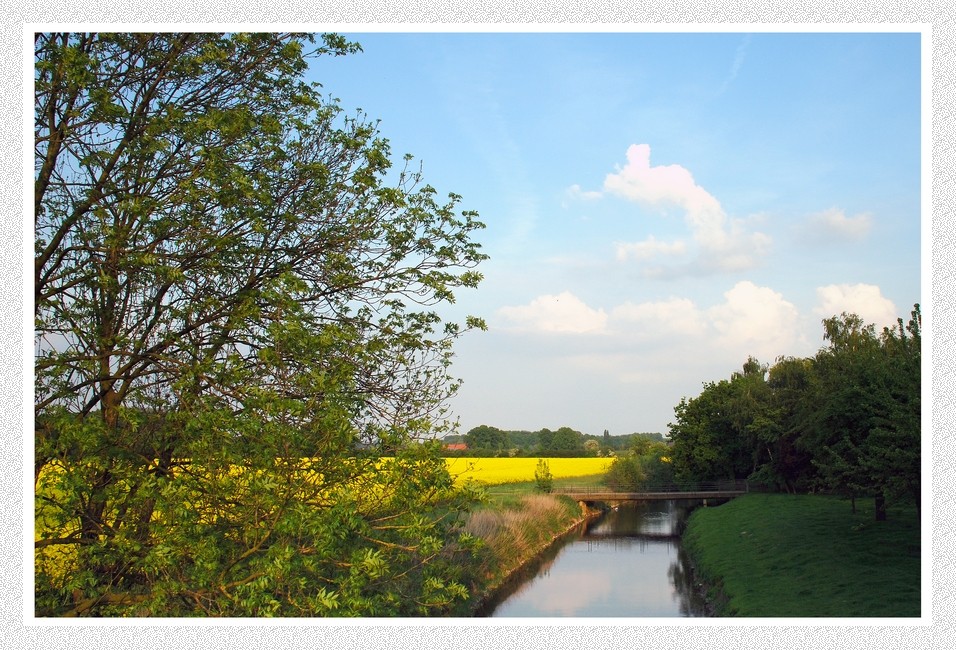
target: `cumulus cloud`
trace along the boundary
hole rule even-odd
[[[609,317],[613,327],[616,331],[629,333],[635,336],[647,338],[655,338],[681,336],[700,337],[706,333],[707,325],[699,308],[690,299],[673,297],[664,301],[640,303],[627,302],[614,308]]]
[[[684,211],[686,222],[699,249],[699,257],[695,263],[670,269],[679,273],[707,271],[735,271],[753,268],[769,251],[771,239],[768,235],[748,229],[746,221],[729,218],[716,198],[696,183],[690,171],[677,164],[652,166],[650,162],[650,147],[646,144],[636,144],[629,147],[626,154],[627,164],[616,172],[606,176],[603,187],[605,191],[652,208],[661,209],[676,207]],[[618,260],[645,260],[662,253],[669,254],[684,253],[686,244],[676,242],[669,244],[658,242],[652,237],[642,242],[616,244]],[[668,269],[650,269],[652,275],[664,275]]]
[[[506,324],[504,330],[601,336],[587,345],[591,352],[578,348],[577,360],[592,367],[627,367],[629,372],[660,350],[682,350],[695,359],[705,350],[708,357],[741,361],[751,354],[769,362],[781,355],[809,353],[810,349],[804,329],[806,323],[795,306],[771,288],[758,286],[749,281],[741,281],[724,293],[721,301],[711,306],[701,306],[685,297],[671,297],[665,300],[636,303],[628,301],[614,307],[609,312],[594,308],[570,292],[539,296],[526,305],[502,307],[497,312],[498,318]]]
[[[693,219],[698,219],[709,213],[723,213],[719,202],[705,190],[696,184],[690,172],[680,165],[666,165],[651,167],[650,162],[650,146],[646,144],[633,144],[626,151],[627,164],[616,173],[606,175],[603,189],[633,201],[658,206],[676,205],[685,209]]]
[[[823,318],[839,315],[844,312],[856,314],[866,323],[876,325],[878,329],[895,324],[898,317],[897,309],[893,302],[882,296],[880,288],[875,285],[870,285],[862,284],[839,284],[829,285],[817,288],[818,305],[814,312]]]
[[[616,256],[619,261],[636,260],[645,260],[660,256],[682,255],[687,251],[686,243],[681,240],[670,242],[658,241],[652,234],[645,241],[627,243],[621,242],[615,243]]]
[[[800,341],[799,313],[796,307],[780,294],[767,287],[760,287],[749,281],[741,281],[724,294],[725,301],[709,309],[705,315],[717,334],[715,343],[725,348],[735,350],[740,354],[751,354],[761,359],[771,360],[780,355],[789,354]]]
[[[525,331],[577,334],[604,332],[607,321],[607,314],[602,310],[596,310],[589,307],[572,293],[566,291],[556,295],[543,295],[533,300],[528,305],[500,307],[496,314],[507,323],[509,328]]]
[[[812,215],[806,221],[805,232],[808,237],[815,240],[825,240],[829,241],[834,239],[856,241],[864,238],[871,230],[873,223],[872,215],[868,213],[861,213],[848,218],[844,210],[834,208],[829,209]]]

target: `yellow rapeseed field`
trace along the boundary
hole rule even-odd
[[[448,469],[459,484],[471,479],[486,485],[493,485],[509,483],[535,481],[535,472],[539,458],[460,458],[447,458]],[[613,459],[609,458],[544,458],[554,479],[570,478],[600,474],[606,472]]]

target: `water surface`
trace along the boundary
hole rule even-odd
[[[497,617],[681,617],[705,615],[705,604],[692,587],[692,577],[686,557],[680,547],[679,533],[691,504],[675,501],[653,501],[640,504],[624,504],[566,539],[548,552],[527,572],[510,585],[486,608],[485,615]]]

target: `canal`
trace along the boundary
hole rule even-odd
[[[494,617],[694,617],[707,615],[705,602],[693,586],[693,577],[688,560],[680,545],[680,534],[690,511],[701,502],[673,500],[623,504],[572,533],[555,545],[502,588],[478,615]]]

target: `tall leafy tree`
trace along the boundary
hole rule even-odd
[[[863,460],[863,464],[871,474],[874,483],[881,486],[885,496],[892,498],[909,498],[914,500],[919,511],[921,503],[921,370],[921,337],[922,319],[919,304],[913,307],[910,318],[905,324],[901,317],[895,328],[886,328],[881,336],[884,366],[877,389],[883,400],[884,409],[874,417]]]
[[[441,610],[462,597],[463,586],[440,566],[451,517],[441,503],[457,495],[433,445],[409,444],[444,429],[446,399],[458,385],[448,374],[454,338],[482,321],[443,322],[435,308],[481,280],[474,268],[484,257],[472,236],[482,225],[454,193],[442,202],[407,155],[403,169],[393,170],[389,145],[364,113],[348,114],[302,77],[312,57],[355,53],[360,47],[336,35],[160,33],[40,34],[35,35],[35,390],[37,513],[37,611],[42,614],[381,614]],[[390,465],[377,460],[381,453],[398,455]]]
[[[756,434],[755,456],[761,461],[751,478],[787,492],[794,492],[807,489],[815,475],[810,454],[798,445],[814,403],[807,397],[812,394],[813,374],[813,360],[805,358],[781,357],[769,370],[767,381],[769,392],[765,423]]]
[[[678,480],[684,482],[709,481],[746,478],[753,472],[755,464],[755,431],[768,427],[764,411],[765,367],[751,357],[740,372],[735,372],[731,379],[706,383],[700,395],[692,399],[683,398],[675,408],[675,421],[669,425],[672,442],[673,470]]]
[[[825,335],[828,345],[817,354],[814,365],[816,379],[813,392],[807,395],[814,407],[808,409],[807,429],[800,442],[811,454],[825,486],[852,496],[874,497],[877,520],[885,518],[887,498],[916,497],[918,502],[920,478],[920,313],[917,305],[907,326],[900,320],[897,329],[887,329],[880,335],[855,314],[844,314],[824,320]]]

